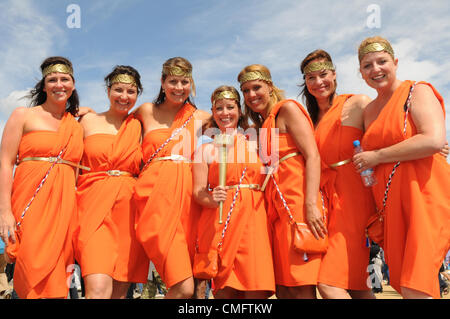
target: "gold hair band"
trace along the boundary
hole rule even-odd
[[[367,45],[362,49],[360,50],[359,55],[359,61],[361,61],[364,55],[365,55],[372,52],[376,52],[385,51],[391,55],[394,59],[394,52],[390,44],[384,43],[375,42]]]
[[[221,99],[232,99],[238,101],[239,101],[239,97],[235,92],[227,90],[223,91],[222,91],[215,94],[213,98],[213,104],[217,103],[215,102]]]
[[[271,79],[270,75],[264,72],[258,71],[251,71],[242,75],[239,79],[240,84],[241,86],[246,82],[254,80],[262,80],[267,82],[272,83],[272,79]]]
[[[69,74],[73,76],[73,72],[72,68],[67,65],[63,64],[54,64],[46,67],[42,72],[42,75],[44,79],[48,74],[55,73],[55,72]]]
[[[129,84],[133,85],[137,87],[136,81],[134,77],[128,74],[118,74],[111,79],[110,84],[111,85],[115,83],[122,83]]]
[[[163,75],[174,76],[181,76],[185,77],[190,78],[191,82],[192,90],[191,88],[192,93],[191,93],[194,98],[196,94],[195,84],[192,77],[192,72],[190,71],[186,71],[181,68],[177,66],[163,66],[162,73]]]
[[[177,66],[164,66],[162,72],[164,75],[179,76],[183,76],[185,77],[192,78],[192,74],[191,71],[186,71],[181,68]]]
[[[335,70],[335,68],[332,62],[328,61],[323,61],[325,62],[312,62],[310,63],[304,68],[303,73],[306,74],[313,72],[325,70]]]

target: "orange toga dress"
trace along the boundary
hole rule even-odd
[[[61,121],[58,131],[34,131],[24,134],[19,145],[18,159],[20,164],[16,167],[11,198],[13,213],[17,222],[21,222],[18,232],[18,240],[15,245],[10,242],[7,248],[8,257],[16,261],[14,275],[14,287],[19,297],[23,299],[46,298],[67,298],[74,261],[72,239],[77,223],[75,185],[75,171],[73,167],[66,164],[56,164],[45,161],[34,160],[21,162],[24,158],[35,157],[57,157],[60,153],[62,159],[75,163],[80,161],[83,151],[83,129],[70,113],[65,113]],[[37,194],[22,219],[22,214],[39,187]],[[47,178],[40,189],[39,185],[47,174]]]
[[[385,210],[384,248],[386,261],[389,267],[391,285],[398,291],[403,287],[414,289],[425,293],[435,298],[440,297],[437,275],[441,264],[450,246],[450,168],[444,157],[439,154],[435,154],[425,158],[401,162],[395,172],[390,185]],[[362,145],[365,150],[377,150],[403,141],[418,133],[410,114],[408,115],[406,133],[403,133],[405,117],[404,105],[414,81],[404,81],[395,91],[376,119],[367,129],[362,141]],[[386,163],[375,166],[375,173],[378,183],[372,187],[373,193],[377,207],[381,209],[387,182],[395,163]],[[431,86],[445,113],[443,99],[430,83],[420,82]]]
[[[275,285],[271,246],[263,192],[258,189],[242,187],[236,196],[236,186],[242,178],[241,184],[260,186],[264,177],[261,173],[263,168],[256,151],[250,155],[248,148],[248,142],[243,135],[236,135],[234,146],[234,162],[228,163],[227,167],[226,186],[233,186],[228,192],[227,200],[223,203],[223,223],[219,225],[219,208],[204,208],[201,214],[198,227],[198,253],[205,253],[218,247],[219,243],[223,243],[219,255],[219,267],[217,276],[213,280],[215,291],[228,287],[242,291],[268,291],[274,293]],[[211,188],[217,187],[219,179],[219,165],[216,161],[209,165],[208,180]],[[234,205],[222,241],[222,233],[234,198]]]
[[[340,95],[335,98],[332,105],[317,126],[315,135],[322,162],[321,179],[321,188],[328,204],[328,228],[329,244],[328,249],[322,260],[319,276],[319,282],[336,287],[353,290],[368,290],[367,280],[368,274],[367,270],[370,251],[366,244],[365,229],[369,216],[374,212],[375,208],[371,189],[363,185],[361,177],[356,171],[351,160],[353,156],[353,141],[362,139],[363,131],[355,127],[342,125],[341,119],[344,103],[353,95]],[[349,159],[346,164],[335,167],[329,166]]]
[[[135,176],[139,174],[142,155],[140,143],[141,129],[141,123],[131,114],[122,124],[117,134],[94,134],[86,137],[84,141],[84,154],[82,160],[82,164],[91,168],[90,172],[84,172],[78,177],[77,198],[78,202],[79,230],[75,241],[76,253],[76,258],[80,265],[83,277],[90,274],[98,273],[107,274],[117,281],[128,282],[146,282],[149,268],[149,262],[142,245],[136,240],[135,229],[136,207],[133,200],[133,188],[136,182]],[[116,177],[111,170],[129,173]]]
[[[270,180],[265,190],[265,196],[268,205],[267,209],[273,237],[273,253],[276,284],[290,287],[308,285],[316,285],[321,261],[322,254],[307,254],[307,258],[302,254],[295,251],[293,247],[293,239],[294,229],[289,222],[288,214],[272,180]],[[296,222],[305,223],[305,194],[306,182],[304,158],[299,154],[280,163],[273,176]],[[262,129],[267,129],[267,151],[270,152],[273,137],[271,130],[275,128],[275,119],[281,106],[287,101],[283,100],[275,105],[264,122]],[[289,154],[299,151],[289,133],[280,133],[278,137],[279,159]],[[296,100],[289,100],[295,103],[308,119],[313,130],[313,125],[305,109]],[[319,210],[323,212],[321,194],[318,192],[317,203]]]
[[[153,155],[153,160],[142,171],[135,186],[135,198],[138,209],[137,238],[142,243],[147,255],[153,263],[165,284],[168,288],[192,276],[192,263],[194,258],[197,222],[201,211],[200,206],[194,202],[192,195],[193,183],[191,165],[187,160],[192,160],[196,139],[196,129],[195,120],[192,116],[197,109],[189,104],[185,104],[178,112],[171,127],[167,129],[158,129],[151,131],[145,135],[142,144],[144,162],[148,161]],[[155,151],[168,140],[172,133],[185,125],[183,129],[155,155]],[[176,155],[182,160],[177,160]]]

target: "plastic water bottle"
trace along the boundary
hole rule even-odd
[[[376,184],[376,180],[374,174],[374,172],[372,168],[371,168],[361,172],[361,176],[364,186],[369,187],[370,187]],[[360,144],[360,140],[356,140],[354,141],[353,142],[354,150],[354,154],[356,154],[362,152],[363,150]]]

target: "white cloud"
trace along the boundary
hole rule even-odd
[[[11,0],[1,1],[0,8],[0,34],[3,44],[0,53],[0,99],[5,99],[14,90],[20,90],[32,85],[40,79],[39,66],[42,61],[55,47],[64,43],[61,30],[54,22],[53,18],[42,13],[36,2],[27,0],[15,1]]]
[[[26,90],[20,91],[12,91],[6,98],[0,99],[0,111],[4,114],[8,116],[11,114],[14,109],[20,106],[29,106],[30,102],[30,100],[27,96],[29,93],[30,89]]]

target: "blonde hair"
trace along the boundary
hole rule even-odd
[[[394,52],[390,43],[388,40],[380,36],[375,36],[373,37],[369,37],[363,40],[359,46],[358,51],[358,55],[359,61],[360,63],[362,59],[367,52],[365,52],[365,48],[371,44],[378,43],[382,45],[385,49],[381,51],[387,52],[390,56],[391,55],[392,59],[395,60]]]
[[[259,64],[253,64],[249,65],[242,69],[237,78],[238,82],[241,82],[242,77],[247,73],[252,72],[258,72],[262,73],[271,80],[271,74],[269,70],[266,66]],[[278,88],[274,85],[272,81],[262,80],[268,84],[272,89],[272,93],[270,97],[269,104],[268,106],[269,110],[277,103],[285,99],[284,95],[284,91]],[[244,115],[247,121],[250,118],[255,125],[256,128],[261,128],[264,120],[260,114],[251,110],[252,109],[245,104],[245,98],[244,101]],[[240,86],[242,87],[243,82]]]
[[[186,59],[182,57],[175,57],[167,60],[163,65],[161,78],[163,83],[169,74],[171,69],[173,68],[178,71],[182,73],[179,74],[190,78],[192,87],[190,96],[186,101],[195,107],[196,107],[191,98],[191,97],[195,97],[195,85],[192,76],[192,70],[193,68],[191,63]],[[153,102],[155,105],[159,105],[163,103],[165,99],[165,94],[161,86],[160,91],[158,95]]]

